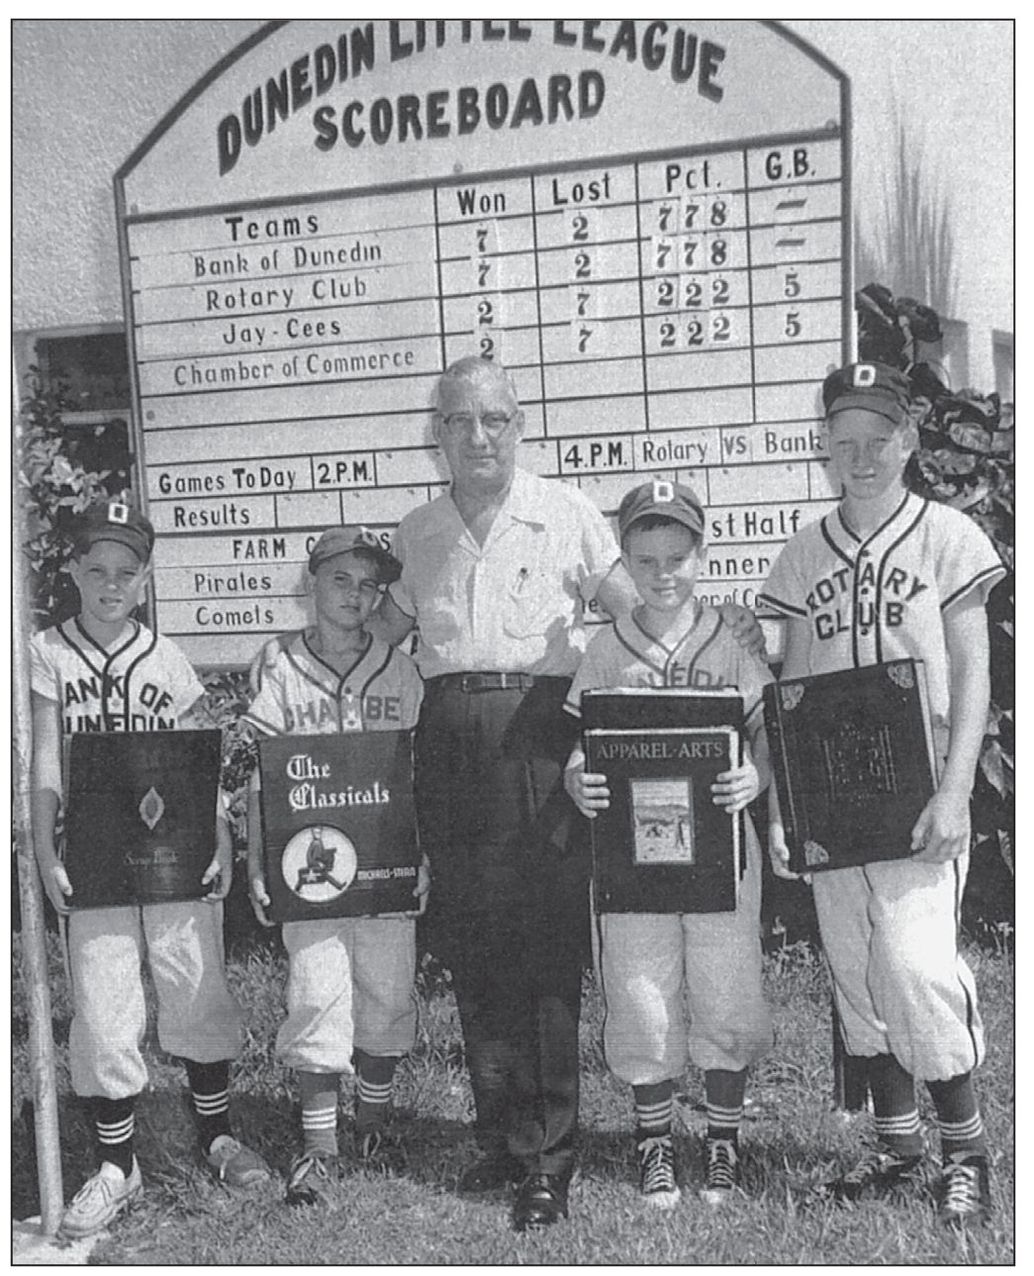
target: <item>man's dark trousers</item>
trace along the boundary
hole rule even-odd
[[[485,1152],[508,1150],[530,1170],[567,1176],[573,1167],[578,1107],[578,1028],[581,982],[588,937],[588,852],[584,824],[562,789],[562,771],[577,729],[562,707],[569,679],[471,674],[429,679],[417,734],[417,797],[422,845],[431,861],[433,883],[426,927],[427,943],[451,969],[476,1105],[477,1140]]]

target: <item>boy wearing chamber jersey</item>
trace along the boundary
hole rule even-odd
[[[291,1166],[286,1195],[287,1204],[327,1204],[338,1174],[337,1107],[341,1073],[356,1075],[355,1150],[361,1162],[389,1165],[396,1151],[386,1137],[395,1068],[415,1042],[415,920],[402,915],[284,922],[283,937],[288,954],[287,1017],[277,1036],[278,1057],[297,1071],[301,1099],[303,1148]],[[422,697],[422,681],[411,658],[369,633],[365,626],[385,587],[400,576],[401,566],[365,528],[338,528],[325,531],[311,551],[308,569],[316,626],[298,635],[261,672],[261,684],[244,720],[266,735],[414,729]],[[249,812],[249,875],[253,907],[264,924],[269,900],[263,875],[258,776],[255,772]],[[414,909],[425,906],[429,877],[423,867],[414,894]]]
[[[85,510],[73,525],[74,550],[68,568],[81,596],[79,615],[32,637],[30,659],[34,746],[32,812],[35,849],[46,894],[63,918],[74,1012],[68,1045],[74,1093],[90,1100],[100,1164],[64,1212],[59,1231],[66,1237],[86,1236],[105,1227],[142,1192],[142,1179],[134,1152],[134,1105],[148,1078],[140,1048],[147,1024],[141,961],[146,958],[157,995],[159,1041],[164,1050],[185,1060],[202,1154],[219,1178],[232,1186],[248,1186],[270,1177],[264,1161],[232,1136],[228,1120],[228,1065],[240,1049],[240,1011],[228,988],[223,965],[222,902],[230,886],[232,843],[225,817],[214,818],[215,854],[201,881],[211,888],[203,901],[69,910],[75,896],[57,850],[56,829],[62,794],[62,740],[80,731],[149,731],[191,726],[190,711],[204,690],[191,665],[174,644],[131,619],[146,586],[155,536],[150,522],[124,504],[113,502]]]
[[[969,798],[986,725],[990,692],[986,598],[1005,572],[989,539],[965,513],[918,497],[906,489],[903,470],[919,439],[909,413],[909,383],[902,373],[882,364],[853,364],[830,375],[823,385],[831,470],[843,487],[839,508],[791,538],[775,563],[760,600],[787,618],[784,678],[859,667],[904,657],[924,660],[934,738],[944,765],[936,792],[911,830],[912,857],[817,873],[813,879],[815,903],[848,1049],[867,1058],[878,1142],[855,1167],[819,1190],[822,1196],[844,1202],[926,1185],[914,1077],[926,1082],[937,1113],[942,1151],[937,1210],[941,1222],[957,1227],[987,1219],[991,1209],[986,1142],[971,1075],[985,1053],[973,977],[958,951],[957,928],[970,848]],[[788,873],[784,831],[774,787],[770,796],[772,865],[781,876]]]
[[[743,1109],[747,1070],[772,1044],[770,1015],[762,993],[760,932],[761,854],[749,814],[744,812],[746,867],[735,912],[704,914],[600,914],[594,940],[606,1011],[603,1046],[611,1071],[633,1086],[641,1192],[647,1205],[670,1210],[680,1197],[671,1128],[674,1087],[689,1058],[704,1071],[707,1117],[702,1197],[710,1206],[727,1203],[740,1180],[739,1130]],[[761,688],[770,678],[766,667],[737,643],[714,610],[695,596],[696,580],[704,562],[705,512],[691,488],[656,480],[626,493],[618,514],[622,560],[643,602],[593,638],[575,675],[565,707],[578,717],[583,691],[611,687],[737,688],[744,698],[746,736],[743,764],[718,775],[712,799],[732,815],[743,810],[767,782],[767,748],[761,714]],[[579,745],[568,760],[564,784],[578,807],[590,819],[610,804],[606,775],[585,772],[585,755]],[[689,999],[690,1024],[684,1018],[683,996]]]

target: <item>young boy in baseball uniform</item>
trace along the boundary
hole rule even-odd
[[[286,1200],[291,1205],[327,1203],[338,1171],[337,1113],[340,1074],[356,1074],[355,1147],[361,1161],[388,1164],[391,1150],[385,1136],[396,1065],[415,1042],[415,922],[412,916],[382,916],[284,922],[283,939],[288,953],[287,1018],[278,1032],[277,1055],[297,1072],[301,1100],[303,1147],[290,1169]],[[311,551],[307,579],[314,609],[315,627],[298,635],[261,672],[261,684],[244,720],[266,735],[413,729],[423,696],[420,676],[411,658],[367,632],[366,625],[385,588],[400,575],[400,565],[365,528],[326,530]],[[256,913],[265,924],[269,900],[263,875],[258,780],[256,772],[249,811],[249,880]],[[413,908],[424,907],[429,877],[422,868]]]
[[[760,932],[761,854],[749,814],[744,813],[746,868],[735,912],[703,914],[600,914],[594,940],[605,1005],[604,1049],[609,1068],[633,1087],[641,1190],[648,1205],[670,1210],[680,1197],[671,1128],[674,1087],[690,1059],[704,1071],[707,1120],[702,1197],[711,1206],[726,1203],[740,1180],[739,1131],[743,1110],[747,1070],[772,1044],[771,1018],[762,992]],[[631,490],[622,501],[618,517],[622,560],[643,602],[592,639],[572,683],[566,708],[578,717],[583,691],[613,687],[737,688],[743,697],[746,735],[743,764],[719,775],[712,789],[714,802],[732,814],[742,811],[768,782],[767,749],[761,711],[761,688],[770,678],[766,666],[738,644],[716,611],[695,596],[695,585],[705,560],[705,512],[691,488],[655,480]],[[578,807],[590,819],[610,804],[606,775],[585,772],[585,755],[578,745],[568,761],[564,784]],[[690,1024],[685,1023],[683,995],[688,997]]]
[[[986,1219],[991,1209],[985,1137],[971,1075],[985,1052],[973,978],[958,950],[957,931],[970,842],[969,802],[989,706],[989,652],[985,602],[1004,570],[989,539],[966,514],[912,494],[903,483],[906,464],[919,439],[909,413],[909,385],[903,374],[882,364],[854,364],[829,375],[823,387],[831,471],[843,487],[839,508],[796,534],[782,549],[760,599],[787,618],[784,677],[818,674],[906,657],[924,660],[935,741],[944,764],[937,790],[911,830],[912,857],[814,874],[814,899],[848,1049],[867,1058],[877,1137],[875,1148],[821,1194],[843,1202],[922,1184],[923,1151],[913,1078],[925,1080],[937,1113],[942,1151],[938,1215],[953,1227]],[[773,786],[770,850],[777,873],[788,874],[785,835]]]
[[[232,844],[226,818],[213,812],[216,851],[201,881],[211,889],[202,901],[69,910],[75,895],[58,853],[56,829],[62,794],[62,740],[79,731],[150,731],[192,727],[191,709],[204,691],[191,665],[173,643],[130,619],[146,588],[155,533],[149,521],[123,503],[113,502],[90,508],[76,519],[70,573],[80,595],[79,615],[32,637],[30,655],[34,747],[32,809],[34,842],[44,889],[63,920],[74,1012],[68,1045],[74,1093],[90,1100],[98,1147],[99,1168],[68,1205],[59,1228],[63,1236],[82,1237],[104,1228],[143,1190],[134,1150],[134,1109],[148,1076],[140,1050],[147,1022],[140,961],[147,959],[158,1001],[158,1036],[162,1049],[185,1060],[202,1154],[215,1173],[230,1186],[248,1186],[270,1177],[263,1159],[232,1137],[228,1120],[228,1066],[240,1049],[240,1011],[228,988],[223,965],[222,902],[231,884]]]

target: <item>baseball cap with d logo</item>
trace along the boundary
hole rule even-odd
[[[91,505],[75,517],[69,528],[74,544],[76,554],[87,554],[92,545],[104,540],[115,541],[126,546],[145,564],[149,561],[155,540],[154,528],[147,518],[123,502],[115,500]]]
[[[830,374],[823,383],[823,403],[827,418],[838,412],[853,408],[874,412],[899,425],[906,420],[910,399],[908,379],[902,372],[888,365],[873,362],[850,364]]]
[[[702,505],[694,491],[687,486],[661,479],[655,479],[633,489],[624,496],[618,512],[619,538],[623,541],[626,534],[633,524],[649,515],[661,515],[681,524],[702,538],[705,526],[705,517]]]

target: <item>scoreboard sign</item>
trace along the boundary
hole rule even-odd
[[[385,539],[406,511],[442,492],[447,476],[430,434],[433,386],[444,365],[474,352],[512,369],[528,422],[518,462],[537,473],[576,484],[609,515],[635,480],[654,475],[693,484],[710,512],[710,553],[701,593],[750,605],[784,539],[833,503],[820,445],[818,387],[827,371],[850,357],[849,86],[840,71],[776,23],[741,20],[335,20],[271,22],[214,68],[152,133],[116,176],[116,197],[134,382],[135,425],[148,512],[159,534],[154,582],[156,621],[198,664],[246,664],[265,636],[303,624],[303,569],[312,541],[328,525],[364,523]]]

